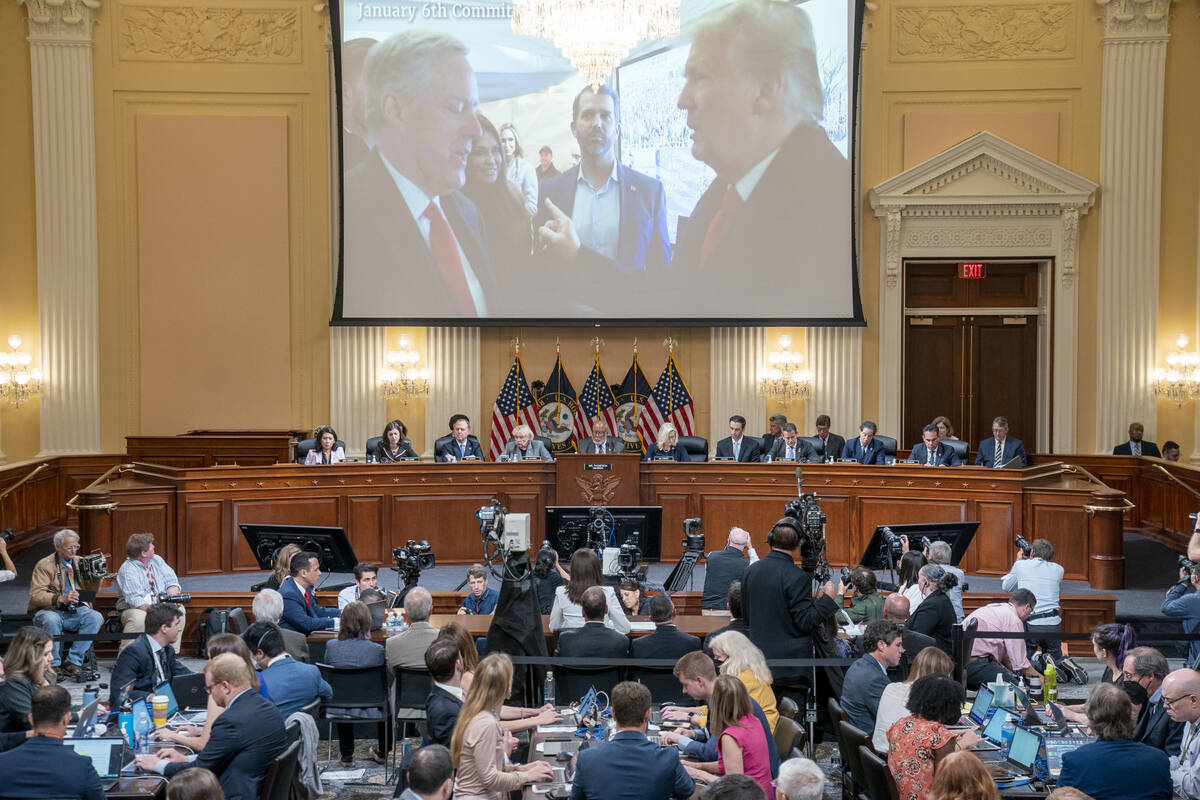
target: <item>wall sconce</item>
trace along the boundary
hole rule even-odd
[[[1177,349],[1166,356],[1167,369],[1158,369],[1155,373],[1154,387],[1156,395],[1168,398],[1181,407],[1185,403],[1200,396],[1200,353],[1185,351],[1190,337],[1181,333],[1176,339]]]
[[[21,336],[12,333],[7,340],[12,351],[0,354],[0,400],[18,408],[32,396],[40,393],[42,374],[39,368],[28,368],[32,361],[32,355],[19,349],[22,343]]]
[[[803,355],[790,351],[791,337],[783,334],[779,339],[780,350],[771,352],[768,357],[769,365],[764,371],[764,376],[759,382],[760,393],[787,403],[797,399],[808,399],[812,397],[812,373],[807,369],[802,369]]]
[[[410,399],[420,395],[428,395],[432,373],[429,368],[418,369],[420,354],[414,349],[410,349],[410,341],[408,335],[400,334],[398,342],[400,350],[388,351],[385,359],[387,366],[381,370],[378,380],[379,385],[386,399],[399,398],[406,406]]]

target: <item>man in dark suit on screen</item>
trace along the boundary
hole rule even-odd
[[[932,466],[958,466],[962,463],[956,451],[948,445],[939,441],[937,425],[928,425],[923,428],[922,435],[922,442],[916,444],[911,448],[910,460],[923,465]]]
[[[788,297],[788,311],[796,317],[849,317],[852,312],[849,245],[852,208],[848,162],[818,124],[825,111],[811,20],[799,6],[765,0],[737,0],[704,17],[696,28],[685,69],[686,82],[676,105],[685,111],[693,139],[692,154],[718,173],[688,219],[680,218],[675,257],[676,269],[702,277],[706,285],[730,287],[760,281],[769,285],[786,279],[819,284],[821,289]],[[702,311],[738,316],[738,295],[715,297]]]
[[[1129,440],[1114,447],[1113,454],[1117,455],[1162,457],[1156,443],[1143,440],[1144,432],[1144,425],[1139,422],[1133,422],[1129,427]]]
[[[476,116],[478,92],[465,45],[447,34],[411,29],[396,34],[371,48],[363,67],[366,123],[377,148],[344,179],[344,248],[341,306],[344,317],[483,317],[495,300],[496,284],[488,257],[486,235],[476,206],[459,192],[465,180],[465,168],[473,139],[482,132]]]
[[[1013,466],[1027,467],[1027,458],[1021,440],[1008,436],[1009,424],[1005,417],[995,417],[992,426],[993,437],[980,442],[975,465],[993,468],[1004,467],[1017,458],[1019,462]]]
[[[715,454],[716,459],[728,459],[744,463],[761,461],[761,449],[759,441],[755,438],[743,436],[746,424],[745,418],[739,415],[734,415],[729,418],[730,436],[722,439],[717,444]]]

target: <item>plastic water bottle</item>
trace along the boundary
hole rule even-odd
[[[555,706],[555,682],[554,675],[552,670],[548,670],[545,675],[544,688],[544,702]]]
[[[140,706],[133,713],[133,727],[135,743],[134,749],[137,754],[146,754],[150,752],[149,741],[151,733],[154,729],[153,722],[149,714],[144,707]]]
[[[1052,661],[1048,660],[1045,669],[1043,676],[1044,698],[1046,703],[1056,703],[1058,699],[1057,686],[1057,674],[1056,669]]]

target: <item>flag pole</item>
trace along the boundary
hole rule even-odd
[[[674,350],[677,344],[677,340],[672,337],[666,337],[663,343],[668,350],[668,368],[672,366],[674,361],[673,356]],[[674,410],[673,405],[674,395],[674,391],[669,391],[668,406],[668,413],[667,418],[669,419],[673,416]]]

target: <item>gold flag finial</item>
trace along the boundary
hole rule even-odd
[[[520,355],[520,350],[523,344],[523,340],[518,337],[513,337],[510,341],[510,345],[513,347],[515,355]]]
[[[672,337],[668,337],[663,340],[663,346],[667,348],[670,355],[674,355],[673,354],[675,350],[678,345],[678,341]]]
[[[593,348],[597,356],[601,348],[605,343],[605,339],[598,337],[593,337],[590,342]]]
[[[556,337],[556,353],[559,354],[561,353],[561,346],[559,337]]]
[[[638,340],[636,336],[633,342],[633,353],[636,358],[638,351]]]

